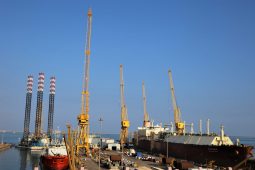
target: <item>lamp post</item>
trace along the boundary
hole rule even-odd
[[[103,120],[100,116],[99,120],[100,122],[100,141],[99,154],[99,170],[100,170],[101,167],[100,162],[100,152],[102,145],[102,141],[101,137],[102,131],[102,124]]]

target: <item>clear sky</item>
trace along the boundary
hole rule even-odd
[[[167,70],[172,69],[178,105],[182,111],[182,119],[189,123],[193,121],[197,130],[199,118],[203,120],[204,125],[207,118],[211,118],[211,128],[218,133],[220,124],[224,124],[226,133],[230,135],[255,136],[254,130],[255,108],[255,1],[251,0],[179,1],[163,0],[159,1],[137,0],[122,1],[116,0],[95,0],[91,1],[83,0],[41,0],[0,0],[0,129],[7,129],[23,131],[23,124],[25,107],[26,79],[29,74],[34,75],[33,97],[30,128],[34,130],[36,103],[37,80],[39,72],[44,72],[46,77],[43,108],[44,128],[46,130],[48,107],[49,81],[51,75],[56,75],[56,89],[54,127],[59,126],[61,130],[66,130],[65,124],[69,121],[75,128],[77,124],[76,118],[80,111],[85,39],[86,35],[87,9],[91,7],[93,12],[91,50],[90,81],[89,85],[90,97],[90,126],[91,132],[98,132],[100,126],[99,117],[103,118],[103,133],[120,133],[120,100],[119,65],[123,64],[124,69],[125,97],[132,131],[142,125],[143,117],[142,92],[142,83],[144,79],[146,90],[148,111],[153,122],[166,124],[173,120],[173,112]]]

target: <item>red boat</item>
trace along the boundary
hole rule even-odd
[[[67,154],[66,149],[64,145],[53,145],[55,146],[51,146],[46,149],[46,153],[40,157],[41,161],[42,169],[45,170],[67,170],[69,166],[69,163]]]
[[[68,156],[64,155],[57,155],[53,156],[47,155],[42,155],[41,158],[41,162],[44,170],[64,170],[68,169],[69,166],[68,161]]]

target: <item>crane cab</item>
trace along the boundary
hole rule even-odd
[[[88,114],[80,114],[77,118],[79,124],[83,125],[88,124],[89,116]]]
[[[176,130],[178,134],[183,133],[185,124],[183,122],[179,122],[175,124],[176,128]]]
[[[131,125],[130,124],[128,120],[124,120],[126,121],[122,121],[121,124],[122,127],[127,128]]]
[[[177,130],[178,129],[184,129],[184,123],[183,122],[180,122],[176,123]]]

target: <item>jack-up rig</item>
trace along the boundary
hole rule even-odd
[[[69,158],[69,166],[70,170],[73,170],[77,168],[81,168],[81,167],[85,168],[86,164],[86,157],[90,155],[89,144],[89,89],[88,91],[89,85],[89,75],[90,53],[90,46],[91,34],[92,14],[92,10],[90,9],[88,10],[87,31],[86,44],[85,51],[85,55],[86,57],[84,69],[83,84],[82,88],[81,107],[81,113],[77,116],[78,126],[77,131],[72,131],[70,125],[67,125],[68,131],[68,139],[64,141],[66,142],[66,146]]]
[[[29,131],[30,119],[31,109],[32,93],[33,80],[33,76],[31,75],[29,75],[27,79],[27,87],[26,100],[25,111],[24,126],[24,130],[23,137],[21,143],[23,145],[28,145]]]
[[[56,79],[54,76],[50,78],[50,87],[49,100],[49,104],[48,119],[48,125],[47,134],[49,138],[52,138],[53,130],[53,124],[54,110],[54,106],[55,90],[55,83]]]
[[[42,115],[43,99],[44,82],[45,77],[44,73],[39,73],[38,82],[37,100],[36,114],[35,125],[35,139],[40,139],[42,136]]]
[[[56,78],[53,76],[51,77],[50,82],[49,104],[48,121],[48,136],[46,136],[44,132],[42,127],[43,117],[42,112],[43,114],[43,94],[44,88],[45,74],[41,72],[39,74],[38,81],[37,96],[36,111],[35,126],[35,130],[34,134],[29,131],[31,112],[32,94],[33,80],[33,76],[29,75],[27,79],[27,85],[26,102],[25,109],[24,128],[23,137],[19,145],[21,147],[30,147],[35,146],[35,147],[39,146],[42,147],[46,146],[47,142],[47,137],[52,139],[53,124],[54,108],[55,88],[55,84]]]

